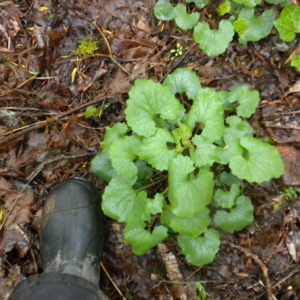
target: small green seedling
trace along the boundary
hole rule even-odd
[[[85,118],[88,118],[92,116],[100,117],[103,114],[104,110],[110,106],[110,103],[107,103],[102,106],[97,108],[96,106],[92,105],[87,107],[85,114]]]
[[[183,53],[183,48],[181,44],[179,43],[176,44],[176,49],[169,50],[171,51],[169,52],[173,55],[172,56],[170,60],[174,60],[177,57],[182,55]],[[189,48],[184,48],[187,49]]]
[[[199,282],[195,283],[195,284],[199,292],[200,296],[198,299],[201,300],[205,300],[207,299],[206,294],[206,292],[204,286],[200,283]]]

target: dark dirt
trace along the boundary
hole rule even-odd
[[[106,184],[95,177],[89,169],[92,157],[99,151],[106,127],[124,121],[127,94],[136,78],[151,79],[159,82],[178,67],[189,67],[196,71],[203,87],[229,91],[244,84],[259,91],[262,99],[256,114],[248,120],[257,135],[263,138],[271,137],[285,161],[286,173],[282,179],[258,185],[244,185],[245,194],[251,198],[255,208],[255,222],[248,228],[233,235],[222,233],[222,246],[214,262],[201,268],[191,266],[182,255],[175,238],[171,237],[158,247],[139,257],[132,254],[130,247],[123,242],[123,225],[110,220],[106,244],[104,251],[101,287],[110,299],[161,300],[187,299],[192,300],[199,298],[195,283],[199,282],[204,285],[209,299],[269,299],[291,300],[300,299],[300,269],[299,265],[300,245],[300,203],[298,190],[290,198],[283,186],[300,186],[298,161],[300,141],[299,96],[299,73],[289,66],[290,55],[297,48],[299,37],[292,43],[282,43],[275,29],[266,40],[242,46],[234,41],[225,54],[217,58],[211,58],[200,52],[193,40],[191,32],[178,32],[172,22],[159,22],[153,15],[154,1],[115,0],[111,1],[22,0],[0,2],[0,193],[2,209],[0,213],[0,299],[7,299],[16,284],[27,276],[42,272],[38,234],[41,212],[45,197],[52,188],[66,178],[77,176],[88,178],[103,190]],[[77,48],[79,40],[87,36],[95,38],[99,43],[96,53],[80,59],[70,51]],[[218,1],[212,1],[201,14],[201,20],[209,21],[212,27],[216,27]],[[84,118],[86,107],[92,104],[101,107],[103,112],[100,117]],[[170,50],[175,48],[178,41],[187,50],[179,57],[172,60]],[[103,38],[104,34],[110,46],[111,54]],[[115,62],[107,58],[109,54],[113,55]]]

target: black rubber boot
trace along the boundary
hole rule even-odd
[[[100,263],[105,233],[105,219],[101,209],[101,197],[95,186],[87,180],[82,178],[74,178],[64,181],[53,189],[48,195],[44,206],[40,232],[41,246],[41,250],[43,261],[43,268],[45,273],[59,273],[68,274],[80,277],[97,285],[99,284],[100,274]]]
[[[101,197],[96,187],[87,180],[80,178],[74,178],[64,181],[53,189],[47,197],[44,207],[42,217],[40,234],[44,273],[32,276],[20,282],[13,291],[8,300],[98,300],[109,300],[105,294],[99,289],[100,269],[100,263],[105,233],[105,219],[100,206]]]

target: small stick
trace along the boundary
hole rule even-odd
[[[300,270],[300,266],[296,267],[295,269],[285,276],[275,284],[272,284],[271,287],[272,289],[275,288],[280,285],[285,281],[295,274],[299,272]]]
[[[38,111],[41,109],[37,108],[21,107],[1,107],[0,109],[3,110],[20,110],[25,111],[27,110]]]
[[[186,286],[191,284],[202,283],[200,284],[205,283],[203,284],[208,283],[212,283],[216,282],[214,280],[204,281],[172,281],[166,280],[162,280],[160,281],[154,286],[150,288],[153,289],[159,286],[164,283],[168,284],[179,285],[186,285]]]
[[[272,293],[271,289],[271,285],[268,273],[268,270],[264,262],[255,254],[250,252],[247,248],[237,245],[233,244],[235,243],[229,242],[229,245],[233,248],[235,248],[239,250],[245,254],[247,256],[252,258],[258,265],[262,271],[264,279],[265,279],[266,285],[265,287],[266,289],[268,300],[275,300],[276,298]]]
[[[3,134],[2,136],[3,136],[0,140],[0,146],[7,143],[12,141],[17,138],[25,134],[30,132],[30,131],[38,129],[55,122],[62,118],[80,110],[94,104],[98,103],[102,101],[104,102],[107,99],[112,99],[115,97],[110,96],[106,96],[108,97],[99,98],[89,102],[85,103],[58,115],[54,117],[48,118],[44,121],[41,121],[31,125],[28,125],[24,127],[18,128]],[[15,134],[11,135],[11,134],[15,132],[17,132]]]
[[[102,262],[100,262],[100,265],[104,271],[106,275],[109,279],[122,298],[123,300],[127,300],[126,299],[123,295],[122,293],[117,286],[109,274]]]
[[[57,162],[57,161],[65,159],[73,159],[83,157],[95,156],[97,153],[88,152],[86,153],[82,153],[84,154],[66,156],[64,155],[60,155],[54,158],[46,160],[39,164],[27,177],[28,183],[30,183],[42,170],[46,164]]]

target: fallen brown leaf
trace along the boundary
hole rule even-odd
[[[10,194],[6,195],[3,200],[4,204],[4,215],[3,219],[6,221],[3,226],[1,231],[0,240],[0,250],[6,253],[10,251],[15,248],[18,252],[20,257],[24,257],[30,249],[30,243],[29,239],[27,235],[21,227],[21,224],[26,224],[30,223],[32,218],[34,214],[37,210],[37,199],[36,195],[29,191],[27,192],[21,192],[18,196]]]
[[[76,115],[72,117],[71,117],[69,121],[66,125],[64,125],[59,135],[57,135],[52,138],[52,142],[51,144],[56,148],[66,148],[68,145],[74,128],[75,122],[76,121],[78,117]]]
[[[0,176],[0,196],[4,196],[5,195],[13,189],[13,185],[9,183],[6,179]]]
[[[284,162],[285,166],[285,173],[283,176],[283,181],[285,185],[290,186],[295,186],[300,185],[300,153],[298,149],[292,146],[284,146],[280,147],[276,147],[279,152]]]

